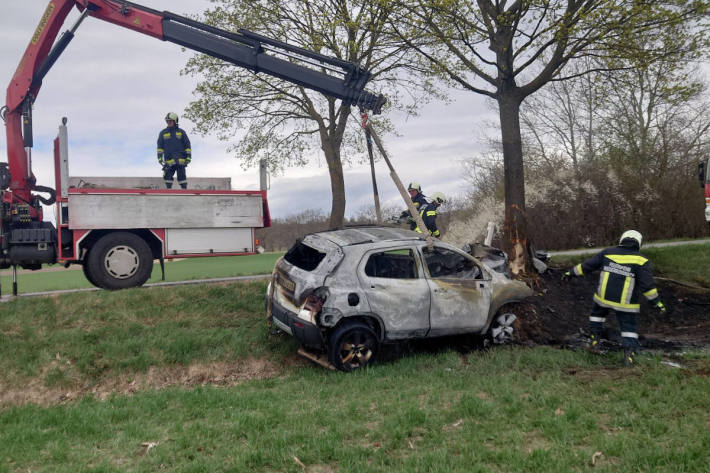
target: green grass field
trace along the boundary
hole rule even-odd
[[[361,372],[347,374],[329,371],[296,357],[297,344],[291,337],[268,333],[264,311],[265,280],[92,292],[17,299],[0,304],[0,472],[318,472],[322,473],[371,472],[707,472],[710,461],[710,352],[700,351],[667,355],[642,351],[637,368],[622,368],[619,353],[601,357],[585,352],[544,347],[496,347],[488,351],[426,350],[409,349]]]
[[[262,274],[270,274],[276,261],[284,253],[266,253],[258,255],[193,258],[165,262],[166,281],[174,281]],[[94,287],[86,279],[79,265],[70,266],[67,270],[56,265],[47,267],[56,270],[46,271],[24,272],[18,275],[18,293],[22,294],[36,292]],[[11,270],[7,269],[2,271],[1,281],[3,294],[10,294],[12,290],[12,275]],[[149,283],[161,282],[161,272],[159,264],[156,260]]]

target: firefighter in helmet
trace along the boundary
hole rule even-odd
[[[563,280],[567,280],[573,276],[582,276],[600,269],[599,285],[593,297],[594,300],[589,319],[590,335],[590,350],[599,353],[599,341],[603,331],[606,316],[610,311],[616,314],[620,328],[624,353],[624,362],[628,367],[635,363],[636,352],[639,348],[637,326],[637,315],[640,311],[640,294],[646,297],[651,305],[662,313],[666,313],[666,309],[655,286],[649,260],[639,253],[642,242],[642,236],[638,231],[628,230],[621,235],[618,246],[605,249],[594,256],[566,271],[563,276]]]
[[[443,193],[439,192],[435,192],[430,196],[430,200],[420,211],[420,215],[430,235],[437,238],[440,238],[441,234],[436,224],[437,210],[442,204],[446,203],[446,199]],[[419,233],[423,233],[421,229],[415,227],[415,231]]]
[[[408,184],[408,191],[413,204],[418,213],[428,202],[421,190],[421,185],[414,181],[413,181]],[[404,210],[399,216],[399,220],[408,223],[410,226],[410,230],[413,230],[418,226],[408,210]]]
[[[171,112],[165,116],[167,127],[160,132],[157,141],[157,158],[162,167],[164,180],[165,184],[168,189],[172,188],[173,182],[173,177],[176,172],[179,185],[183,189],[187,189],[186,167],[191,161],[191,146],[190,141],[185,131],[178,127],[178,114]]]

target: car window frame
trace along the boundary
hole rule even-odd
[[[365,250],[358,265],[363,276],[367,278],[404,281],[411,280],[418,280],[425,279],[424,266],[421,256],[415,246],[410,244],[399,244],[390,246],[373,248]],[[379,253],[384,253],[399,250],[405,250],[409,251],[414,259],[415,264],[416,278],[396,278],[376,276],[371,276],[366,273],[366,267],[370,257],[374,254]]]
[[[492,276],[483,263],[471,255],[463,251],[451,246],[434,243],[433,248],[436,249],[441,249],[455,253],[470,261],[478,267],[481,272],[482,277],[470,279],[449,276],[437,277],[431,276],[425,253],[428,249],[428,244],[420,245],[418,249],[422,267],[426,270],[426,278],[434,280],[465,281],[492,281]]]

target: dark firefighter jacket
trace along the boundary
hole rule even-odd
[[[440,236],[440,232],[437,227],[436,223],[437,211],[437,204],[433,203],[427,203],[420,211],[420,215],[423,221],[431,236],[438,237]],[[424,233],[417,227],[415,227],[415,231],[419,233]]]
[[[591,258],[576,266],[571,270],[575,275],[580,276],[601,269],[598,287],[593,299],[598,305],[619,311],[636,313],[640,311],[639,295],[642,293],[650,302],[658,299],[659,295],[654,283],[650,263],[647,258],[639,254],[638,247],[634,245],[623,245],[603,250]]]
[[[162,130],[159,134],[157,142],[157,152],[159,162],[171,165],[185,165],[190,163],[191,159],[191,145],[188,137],[185,131],[176,126],[174,127],[168,127]]]
[[[429,203],[421,192],[418,192],[416,196],[412,199],[411,199],[415,208],[418,212]],[[410,226],[410,230],[415,230],[417,226],[415,221],[408,210],[404,210],[401,214],[399,218],[402,219],[406,219]]]

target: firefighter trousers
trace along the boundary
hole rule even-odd
[[[168,189],[172,188],[173,182],[173,176],[177,171],[177,177],[179,185],[183,189],[187,189],[186,166],[177,164],[175,165],[171,165],[165,166],[163,178],[164,178],[165,184]]]
[[[639,348],[637,325],[637,313],[618,311],[613,309],[600,306],[595,302],[592,307],[589,319],[589,323],[590,333],[601,339],[607,314],[611,312],[615,313],[618,321],[622,340],[622,347],[625,349],[635,349]]]

